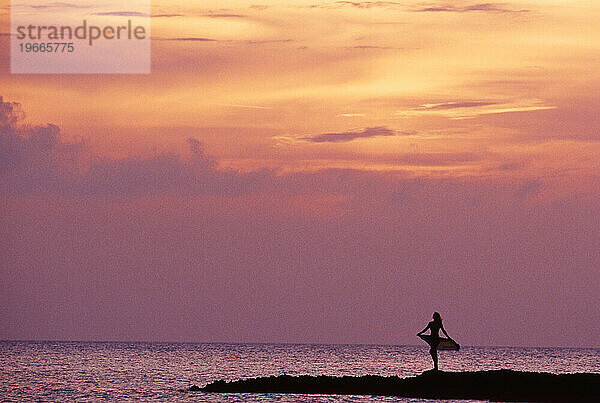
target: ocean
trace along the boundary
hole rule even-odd
[[[439,400],[360,396],[249,394],[213,394],[186,391],[192,385],[203,386],[214,380],[231,380],[274,375],[304,375],[357,376],[369,374],[386,376],[395,375],[403,377],[418,375],[432,366],[427,345],[411,346],[350,345],[185,343],[65,342],[30,342],[4,341],[0,344],[0,402],[41,401],[112,401],[247,402],[443,402]],[[458,352],[440,351],[440,369],[446,371],[470,371],[506,368],[515,370],[557,373],[600,372],[600,349],[561,348],[487,347],[465,347]]]

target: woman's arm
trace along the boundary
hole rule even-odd
[[[417,332],[417,336],[421,335],[422,334],[430,328],[430,327],[429,323],[423,330],[418,333]]]
[[[441,329],[443,333],[448,339],[452,340],[452,339],[448,334],[444,328],[442,324]]]

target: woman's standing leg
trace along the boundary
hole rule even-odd
[[[438,370],[438,362],[437,349],[437,345],[432,345],[430,350],[430,354],[433,360],[434,366],[434,370]]]

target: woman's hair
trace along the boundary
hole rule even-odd
[[[442,319],[439,313],[434,311],[433,316],[434,321],[437,321],[441,322],[442,320]]]

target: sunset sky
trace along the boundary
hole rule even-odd
[[[0,339],[199,341],[419,344],[415,335],[438,310],[448,331],[461,345],[600,346],[600,2],[590,0],[472,1],[177,1],[152,1],[152,75],[10,75],[10,9],[7,1],[0,1]],[[50,3],[67,14],[74,4]],[[125,5],[109,12],[127,12]]]

